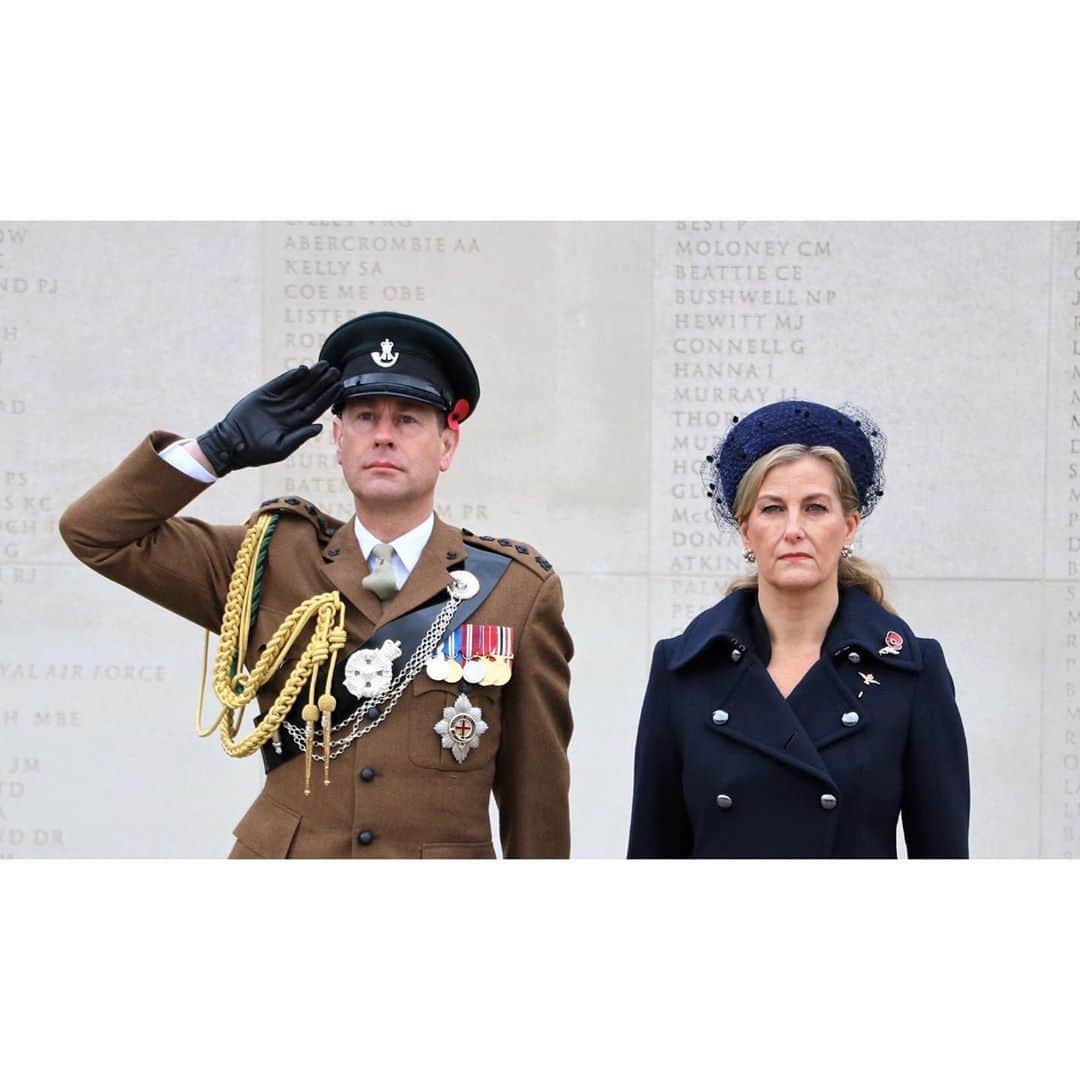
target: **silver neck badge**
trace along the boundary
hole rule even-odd
[[[367,648],[355,651],[346,661],[344,685],[357,698],[372,698],[384,693],[389,688],[393,678],[393,661],[401,656],[400,642],[388,640],[378,649]]]

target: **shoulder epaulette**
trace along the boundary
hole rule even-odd
[[[248,520],[249,525],[262,513],[283,513],[298,516],[309,520],[322,539],[326,540],[333,536],[341,526],[342,522],[324,513],[313,504],[296,496],[284,496],[264,500]]]
[[[505,555],[528,567],[541,577],[546,577],[553,571],[552,564],[538,552],[520,541],[504,537],[498,538],[488,535],[478,536],[464,527],[461,531],[467,544]]]

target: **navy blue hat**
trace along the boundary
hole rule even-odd
[[[336,366],[342,373],[343,393],[333,407],[333,413],[340,415],[346,401],[357,397],[381,395],[402,397],[426,403],[448,414],[448,425],[454,428],[475,410],[480,394],[478,378],[468,354],[453,336],[437,324],[412,315],[390,312],[374,312],[357,317],[335,329],[323,344],[318,360]]]
[[[782,401],[763,406],[741,419],[737,417],[702,466],[702,476],[718,522],[729,525],[737,524],[733,510],[739,484],[749,468],[762,456],[782,445],[829,446],[840,452],[849,468],[858,494],[860,515],[866,517],[884,494],[883,468],[887,439],[871,417],[856,406],[845,404],[836,409],[808,401]]]

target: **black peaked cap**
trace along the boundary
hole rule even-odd
[[[474,411],[480,395],[479,382],[471,360],[461,344],[440,325],[412,315],[393,312],[375,312],[356,317],[335,329],[326,339],[319,354],[319,361],[331,364],[341,370],[344,387],[343,393],[333,407],[334,414],[340,414],[346,401],[359,397],[381,395],[403,397],[431,405],[460,421]]]

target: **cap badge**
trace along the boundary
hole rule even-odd
[[[888,631],[885,636],[885,646],[878,650],[879,655],[898,655],[901,651],[904,642],[902,637],[897,631]]]
[[[371,352],[371,356],[376,365],[386,368],[394,365],[399,358],[399,354],[393,351],[394,343],[387,337],[381,343],[382,353]]]
[[[463,763],[471,750],[478,748],[480,738],[488,729],[488,725],[481,719],[481,709],[472,706],[466,694],[460,694],[452,707],[443,708],[443,717],[434,727],[434,731],[440,736],[443,748],[449,749],[458,763]]]

